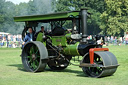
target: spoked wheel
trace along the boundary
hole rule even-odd
[[[49,68],[53,70],[62,70],[68,67],[69,64],[69,60],[70,61],[72,57],[70,56],[66,56],[65,59],[51,59],[48,63]]]
[[[111,53],[107,51],[103,52],[95,52],[94,57],[94,63],[95,63],[99,65],[99,67],[82,67],[83,72],[88,76],[91,77],[102,77],[109,76],[115,73],[115,72],[117,68],[116,64],[117,65],[118,65],[116,57]],[[90,63],[89,54],[86,54],[83,59],[82,62],[83,63]],[[114,67],[108,68],[111,66],[116,66]],[[109,67],[107,68],[102,68],[104,67]]]
[[[22,52],[22,62],[25,69],[30,72],[37,72],[44,71],[45,67],[46,67],[46,63],[44,62],[42,62],[42,58],[48,57],[47,51],[44,45],[43,44],[43,43],[36,41],[35,42],[31,42],[26,44],[24,47],[23,51]]]

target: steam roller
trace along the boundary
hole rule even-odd
[[[55,13],[42,15],[22,16],[18,17],[14,17],[14,20],[18,22],[25,22],[25,27],[22,34],[23,39],[26,35],[29,28],[30,27],[34,30],[32,31],[39,33],[36,38],[36,39],[27,43],[23,46],[22,53],[22,63],[26,71],[35,73],[36,72],[40,72],[45,70],[47,64],[51,70],[63,70],[67,68],[70,65],[72,57],[80,56],[83,58],[82,59],[77,66],[81,67],[86,76],[98,78],[101,77],[109,76],[113,75],[116,71],[118,66],[119,66],[116,58],[111,52],[110,53],[108,48],[102,48],[102,46],[105,42],[104,36],[100,35],[92,35],[91,34],[92,38],[88,39],[89,35],[88,33],[87,22],[87,18],[90,17],[91,12],[90,14],[86,9],[82,9],[78,11],[63,12],[61,13]],[[46,32],[37,32],[36,30],[41,23],[45,23],[49,24],[49,27],[50,31]],[[68,20],[68,23],[72,26],[70,30],[66,29],[64,29],[65,24]],[[70,20],[71,23],[69,23]]]

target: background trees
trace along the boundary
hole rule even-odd
[[[128,31],[128,0],[105,0],[106,6],[106,10],[102,13],[100,17],[101,17],[102,26],[101,24],[100,28],[102,29],[102,32],[110,35],[118,35],[123,36],[124,32],[123,34],[124,31]]]
[[[52,0],[31,0],[27,3],[21,3],[17,5],[9,1],[6,2],[5,0],[0,0],[0,31],[7,32],[14,34],[21,34],[22,29],[23,31],[24,23],[18,22],[14,22],[13,17],[18,16],[32,15],[37,14],[44,14],[54,12],[52,8]]]
[[[5,14],[4,7],[5,1],[4,0],[0,0],[0,32],[2,29],[3,25],[5,16],[3,15]]]
[[[0,31],[9,32],[13,34],[18,34],[22,31],[24,23],[16,23],[13,21],[13,17],[16,16],[32,15],[37,14],[44,14],[48,13],[59,12],[70,11],[79,10],[82,8],[87,8],[90,13],[92,14],[90,19],[88,19],[88,22],[89,34],[95,34],[100,33],[106,35],[112,35],[123,36],[124,32],[124,31],[128,31],[128,0],[31,0],[27,3],[21,3],[17,5],[11,2],[3,0],[0,0]],[[67,29],[69,27],[68,24],[66,25]],[[15,30],[17,31],[14,31]]]
[[[57,0],[56,5],[56,12],[65,11],[69,11],[80,10],[82,8],[87,8],[90,13],[92,13],[91,17],[92,18],[88,20],[88,29],[89,27],[88,33],[91,34],[98,34],[101,30],[100,29],[101,19],[100,21],[100,16],[105,10],[106,3],[105,5],[104,0]]]

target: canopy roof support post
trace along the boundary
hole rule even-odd
[[[78,32],[80,35],[81,31],[81,20],[79,18],[78,22],[79,26],[78,27]]]
[[[51,28],[51,33],[53,29],[53,21],[50,22]]]
[[[76,32],[76,20],[77,19],[73,18],[72,23],[72,31],[73,35],[75,30]]]

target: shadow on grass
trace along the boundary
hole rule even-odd
[[[63,70],[52,70],[47,66],[45,70],[46,71],[52,72],[56,72],[61,73],[59,72],[69,73],[73,73],[77,75],[75,76],[82,77],[89,77],[82,72],[84,71],[75,70],[69,69],[67,68]],[[7,66],[11,66],[19,68],[17,69],[21,71],[27,72],[24,68],[22,64],[14,64],[10,65]],[[108,77],[110,76],[105,76]],[[113,76],[112,74],[111,76]],[[91,78],[90,76],[89,78]],[[103,78],[102,76],[101,78]],[[100,79],[100,78],[99,77],[99,79]]]
[[[18,70],[26,72],[26,71],[23,66],[22,64],[14,64],[10,65],[7,66],[11,66],[19,68],[18,69]]]
[[[82,77],[86,77],[84,73],[81,71],[69,69],[67,68],[63,70],[51,70],[50,68],[46,67],[45,71],[56,72],[61,72],[74,73],[78,75],[76,76]],[[26,71],[23,66],[22,64],[11,64],[13,65],[9,65],[7,66],[17,67],[18,69],[18,70],[26,72]]]
[[[47,71],[58,72],[63,72],[67,73],[65,72],[70,73],[74,73],[78,75],[76,76],[83,77],[88,77],[82,72],[84,71],[75,70],[69,69],[67,68],[63,70],[52,70],[49,68],[44,69]]]
[[[46,68],[46,71],[59,72],[65,72],[78,74],[75,76],[82,77],[95,78],[97,77],[90,77],[83,73],[83,71],[75,70],[69,69],[67,68],[63,70],[52,70],[48,68]],[[103,76],[96,79],[101,79],[105,77],[115,76],[113,75],[109,75],[107,76]]]

